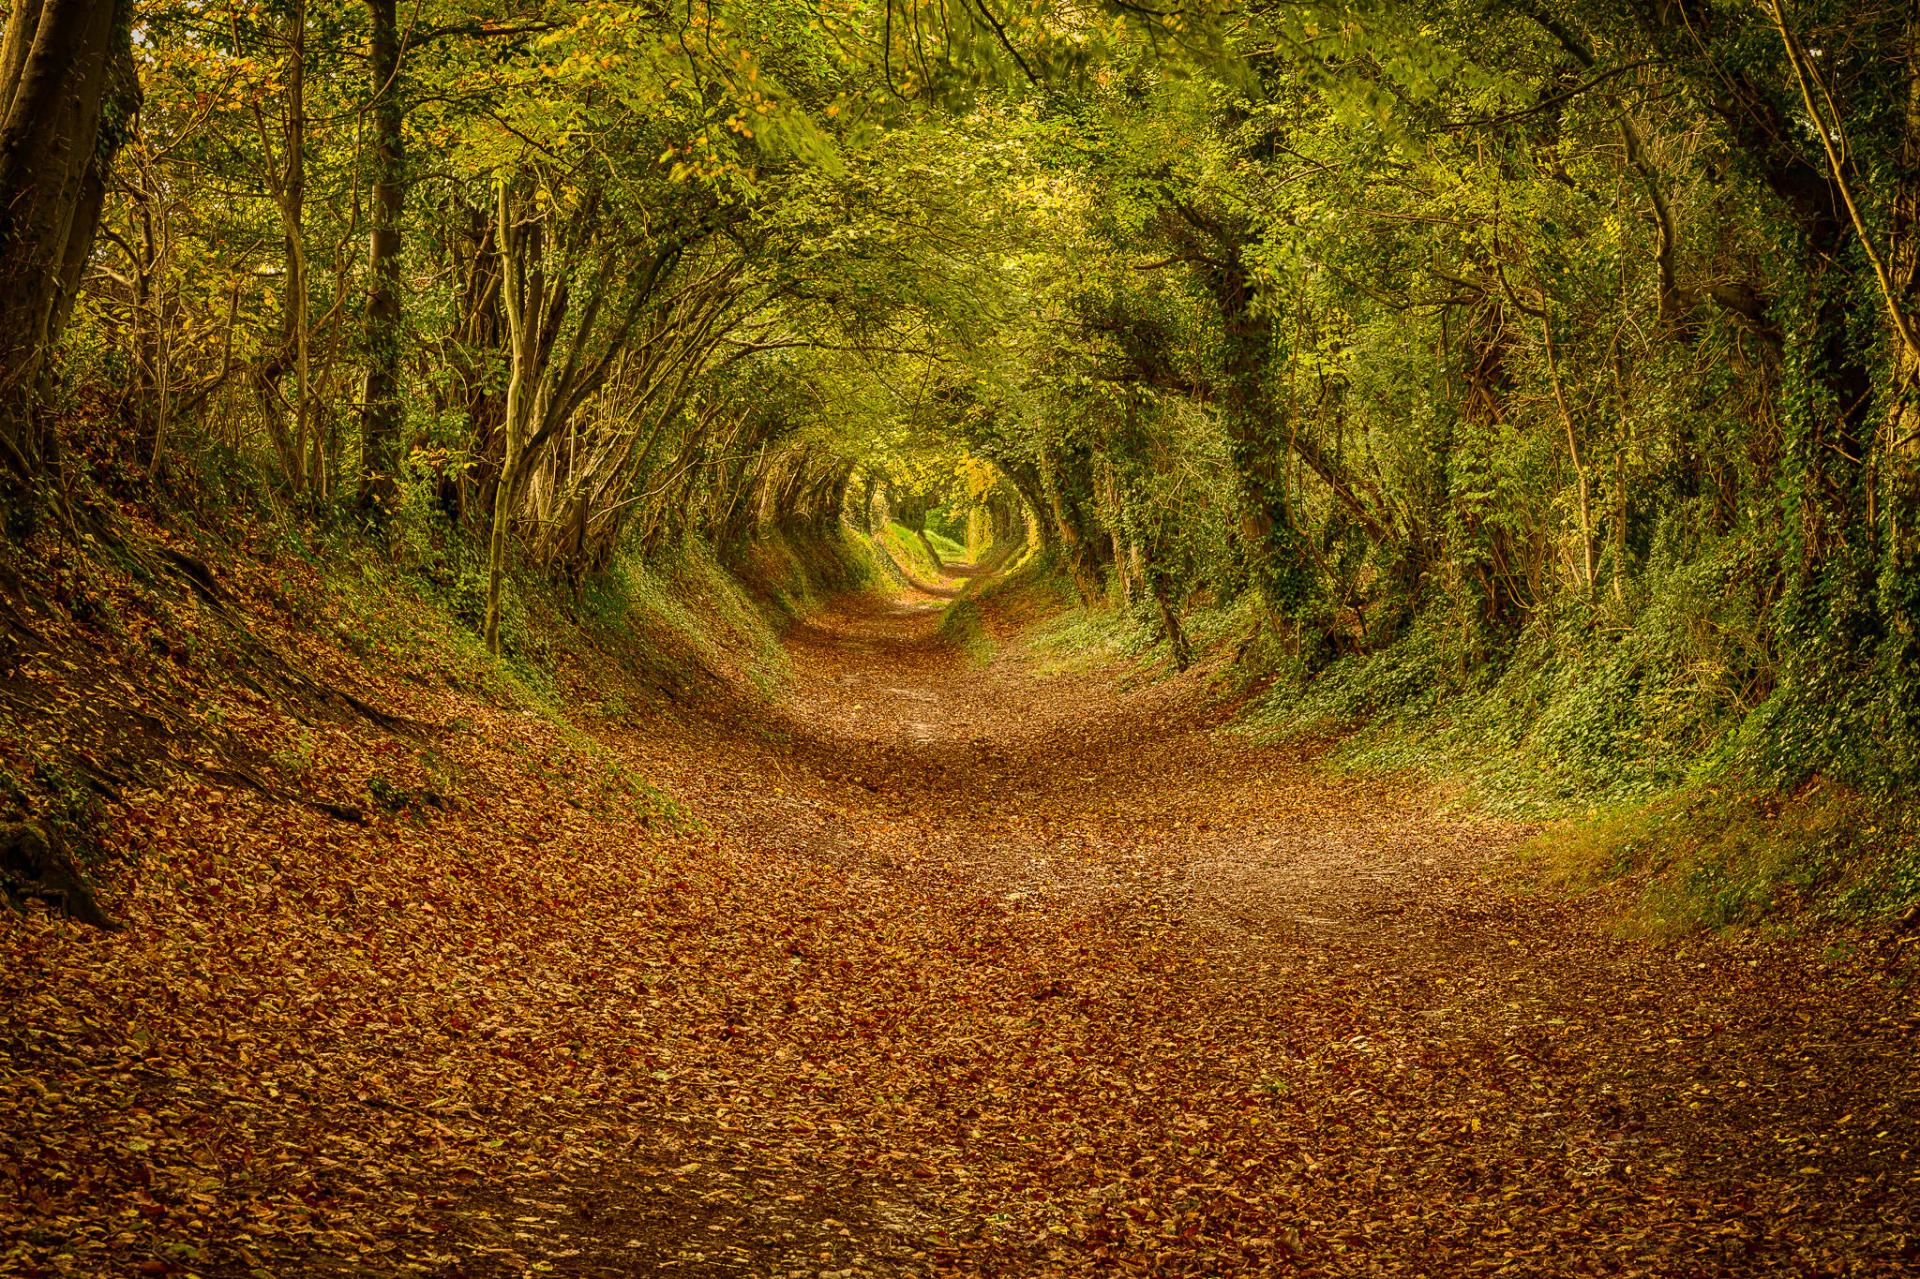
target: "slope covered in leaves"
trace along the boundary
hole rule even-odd
[[[118,636],[39,615],[7,674],[10,716],[50,707],[104,770],[146,742],[176,748],[104,813],[122,854],[106,901],[129,928],[105,935],[48,915],[0,916],[0,1267],[18,1274],[1051,1274],[1890,1273],[1915,1262],[1920,1095],[1908,1065],[1916,1011],[1903,951],[1756,941],[1657,949],[1611,938],[1600,901],[1518,895],[1502,871],[1521,831],[1445,812],[1411,786],[1327,776],[1309,751],[1263,749],[1232,733],[1203,673],[1146,682],[1106,668],[1046,674],[1020,639],[1041,602],[1018,594],[980,607],[992,659],[965,655],[939,637],[940,599],[850,597],[790,632],[791,682],[771,705],[752,689],[742,653],[717,649],[704,685],[675,688],[582,642],[559,662],[561,717],[366,641],[363,629],[274,606],[301,589],[297,564],[222,567],[218,607],[245,621],[256,667],[141,637],[235,634],[193,590],[149,618],[125,585]],[[300,700],[291,671],[354,701]],[[143,650],[153,669],[101,664]]]

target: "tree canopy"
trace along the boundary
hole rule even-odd
[[[1337,685],[1349,715],[1495,691],[1520,731],[1548,742],[1572,773],[1649,786],[1726,759],[1780,784],[1821,772],[1879,791],[1920,781],[1920,426],[1915,419],[1920,30],[1904,5],[1516,0],[1002,4],[994,0],[792,0],[651,5],[581,0],[149,0],[105,6],[39,0],[10,8],[0,264],[19,286],[0,302],[0,421],[16,537],[108,497],[161,491],[209,510],[238,501],[346,526],[475,590],[474,624],[499,648],[504,585],[518,571],[581,584],[625,549],[748,542],[768,529],[975,510],[1028,529],[1083,596],[1127,608],[1184,664],[1195,613],[1235,609],[1243,650],[1305,682],[1365,668]],[[80,117],[37,109],[57,58],[82,88]]]

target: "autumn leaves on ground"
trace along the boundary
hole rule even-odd
[[[128,927],[110,935],[44,911],[0,919],[0,1272],[205,1275],[1892,1274],[1920,1264],[1920,1090],[1910,1066],[1917,1019],[1900,947],[1850,939],[1626,941],[1609,924],[1612,902],[1529,884],[1518,830],[1449,806],[1411,782],[1336,775],[1310,750],[1251,742],[1210,673],[1047,662],[1029,640],[1052,598],[1034,589],[989,592],[980,608],[988,643],[957,647],[939,629],[945,597],[912,590],[843,595],[788,629],[790,668],[769,695],[745,677],[746,656],[721,650],[678,688],[600,654],[566,658],[549,708],[415,672],[358,631],[303,615],[298,564],[174,580],[166,610],[128,621],[113,663],[85,627],[15,616],[5,685],[9,722],[52,724],[116,786],[103,818],[121,841],[104,902]],[[33,744],[11,740],[8,767],[30,767]]]

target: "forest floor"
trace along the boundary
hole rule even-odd
[[[574,728],[402,681],[369,692],[433,740],[434,782],[389,733],[324,726],[309,786],[420,796],[355,824],[202,781],[126,798],[115,821],[150,832],[153,847],[112,902],[130,928],[105,936],[41,913],[0,926],[0,1273],[575,1275],[1866,1275],[1920,1268],[1920,1090],[1911,948],[1863,936],[1722,937],[1658,945],[1617,936],[1608,899],[1528,887],[1519,828],[1456,811],[1412,780],[1335,775],[1311,747],[1265,748],[1229,728],[1233,709],[1203,671],[1152,680],[1110,665],[1054,669],[1024,640],[1042,605],[1016,594],[983,607],[990,658],[940,638],[941,597],[848,597],[788,633],[793,679],[771,707],[745,691],[671,715],[606,714]]]

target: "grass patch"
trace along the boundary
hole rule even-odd
[[[1150,656],[1153,645],[1151,637],[1127,614],[1121,610],[1076,604],[1032,630],[1025,639],[1042,675],[1061,675],[1089,671]]]
[[[943,610],[938,630],[940,636],[957,647],[977,664],[983,665],[991,661],[996,647],[986,631],[980,607],[973,599],[963,597],[954,600]]]
[[[926,531],[926,536],[944,563],[964,562],[970,558],[966,547],[960,542],[930,527]]]
[[[649,599],[655,617],[671,626],[673,649],[700,653],[711,672],[732,668],[745,676],[765,696],[785,687],[792,675],[790,658],[780,642],[781,614],[764,606],[770,598],[786,599],[752,589],[705,546],[691,543],[649,580]],[[768,581],[781,579],[762,565],[749,565],[761,569]]]
[[[1306,678],[1296,665],[1276,662],[1280,678],[1245,712],[1239,728],[1266,742],[1335,736],[1341,739],[1329,762],[1343,771],[1413,771],[1458,789],[1466,801],[1491,813],[1530,820],[1590,819],[1596,810],[1648,803],[1657,797],[1709,781],[1731,721],[1668,713],[1672,702],[1655,697],[1634,654],[1616,652],[1599,661],[1557,633],[1530,636],[1503,663],[1463,673],[1452,638],[1438,619],[1426,619],[1384,651],[1342,659]]]
[[[817,609],[835,592],[864,587],[874,576],[870,554],[857,541],[826,538],[805,542],[770,535],[725,559],[703,544],[690,542],[648,559],[630,551],[619,556],[606,574],[586,589],[581,615],[600,643],[677,697],[700,682],[730,673],[743,679],[764,696],[776,694],[791,679],[791,664],[780,637],[786,624]],[[601,713],[621,718],[632,709],[619,695],[602,699]]]
[[[1280,678],[1243,713],[1237,728],[1267,742],[1335,737],[1327,765],[1340,772],[1411,771],[1451,792],[1453,805],[1549,824],[1527,849],[1533,878],[1575,892],[1607,887],[1622,894],[1621,928],[1650,939],[1753,926],[1792,928],[1864,920],[1911,908],[1920,896],[1915,806],[1896,797],[1870,796],[1823,778],[1785,793],[1733,768],[1732,734],[1744,712],[1736,699],[1673,684],[1667,661],[1650,658],[1644,640],[1599,641],[1579,627],[1541,625],[1499,663],[1463,669],[1456,638],[1428,617],[1383,652],[1340,660],[1308,677],[1282,660],[1272,663]]]
[[[1550,885],[1580,891],[1618,885],[1631,893],[1621,926],[1631,934],[1664,940],[1694,932],[1762,925],[1779,928],[1890,916],[1913,909],[1920,900],[1920,824],[1913,815],[1827,780],[1817,779],[1793,794],[1756,796],[1720,787],[1696,787],[1646,804],[1622,806],[1589,819],[1556,824],[1535,837],[1523,851],[1532,874]]]
[[[1131,606],[1116,603],[1084,604],[1063,576],[1044,561],[1036,561],[1031,574],[1046,581],[1046,589],[1056,602],[1055,615],[1032,631],[1027,640],[1044,673],[1063,674],[1129,663],[1136,678],[1164,676],[1175,671],[1172,649],[1156,609],[1146,599],[1136,599]],[[1252,604],[1243,598],[1224,606],[1202,599],[1183,609],[1179,620],[1197,660],[1209,650],[1235,642],[1251,629]],[[1229,669],[1228,676],[1252,674],[1252,664]]]
[[[905,585],[934,582],[944,573],[944,564],[936,560],[929,547],[939,548],[931,535],[925,540],[912,530],[897,522],[889,522],[874,535],[872,543],[887,559],[894,574]],[[964,549],[948,540],[946,544],[954,549],[954,559],[964,558]]]

